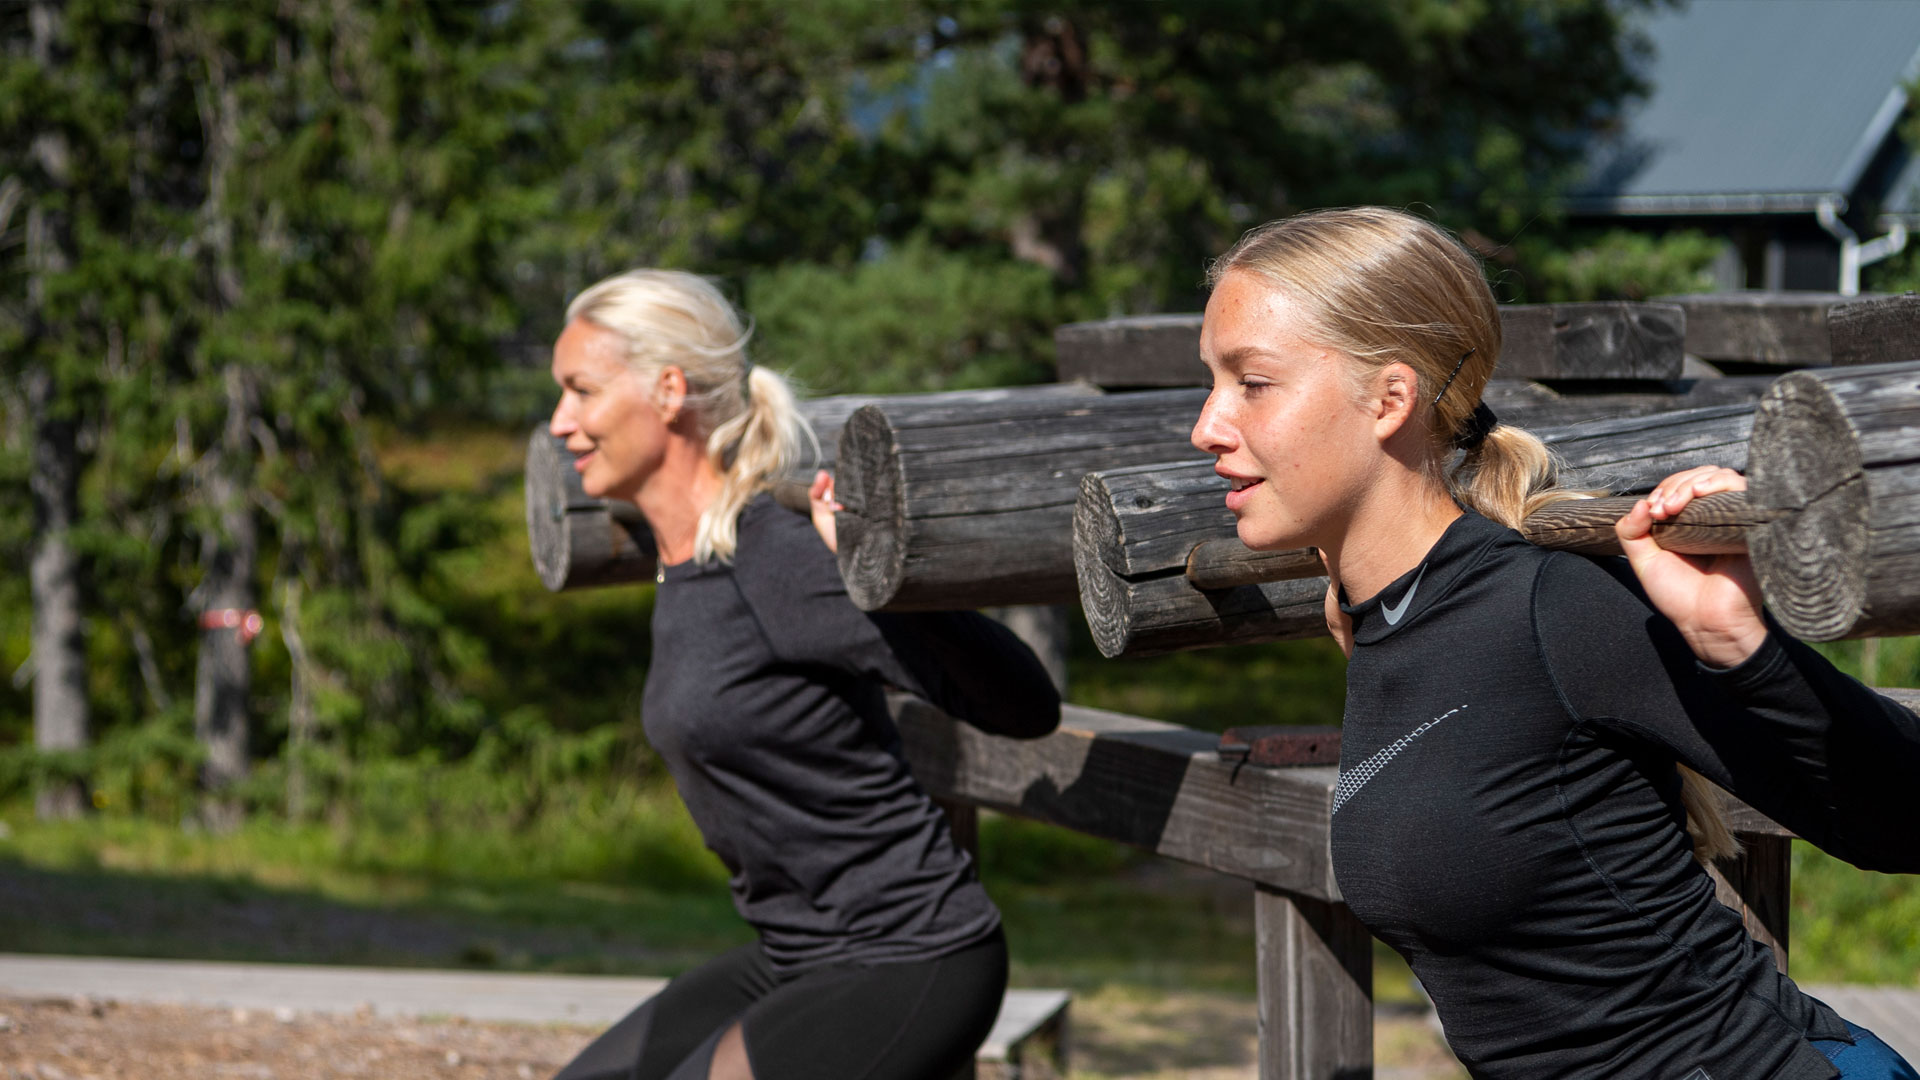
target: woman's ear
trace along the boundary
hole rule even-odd
[[[1374,404],[1377,437],[1384,440],[1398,433],[1414,415],[1419,405],[1419,376],[1412,367],[1402,362],[1395,362],[1380,369],[1376,377]]]
[[[683,369],[673,365],[661,367],[657,376],[655,390],[655,403],[661,414],[663,422],[671,425],[679,416],[688,393],[688,383]]]

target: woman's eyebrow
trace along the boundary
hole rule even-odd
[[[1279,359],[1278,354],[1269,349],[1256,345],[1244,345],[1226,351],[1218,355],[1209,363],[1203,355],[1202,362],[1233,370],[1238,370],[1244,367],[1249,361],[1265,359]]]

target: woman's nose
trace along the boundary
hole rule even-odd
[[[549,432],[554,437],[563,438],[571,434],[577,428],[569,396],[564,393],[550,417]]]
[[[1206,453],[1218,455],[1234,449],[1231,426],[1224,421],[1215,405],[1215,397],[1210,395],[1191,433],[1190,442],[1198,449]]]

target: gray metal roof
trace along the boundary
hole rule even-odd
[[[1626,113],[1622,132],[1599,143],[1590,155],[1588,179],[1569,202],[1577,210],[1625,214],[1808,212],[1823,194],[1851,196],[1871,158],[1894,132],[1905,97],[1903,84],[1920,72],[1920,0],[1695,0],[1682,9],[1657,11],[1642,23],[1655,52],[1644,74],[1652,88],[1649,98]]]

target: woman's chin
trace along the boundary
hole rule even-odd
[[[1242,516],[1237,523],[1237,536],[1249,550],[1262,551],[1287,550],[1312,546],[1308,541],[1292,535],[1289,530],[1274,527],[1271,523],[1263,522],[1251,516]]]

